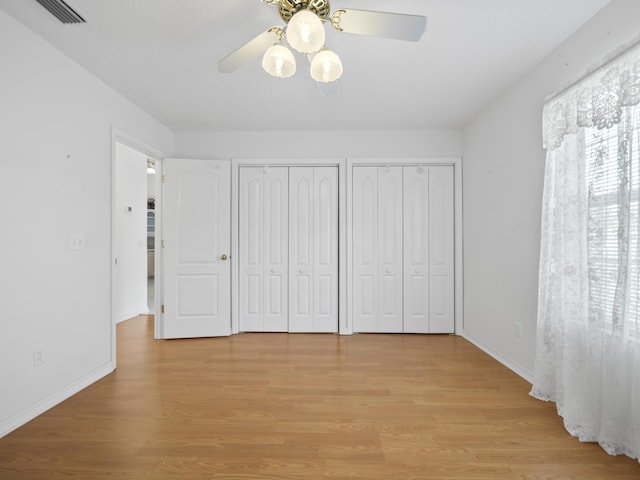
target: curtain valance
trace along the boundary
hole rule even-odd
[[[543,112],[543,143],[547,150],[554,150],[561,145],[566,135],[574,133],[581,127],[595,127],[599,129],[610,128],[619,122],[624,108],[640,104],[640,44],[637,44],[604,65],[592,74],[575,84],[565,91],[546,102]]]

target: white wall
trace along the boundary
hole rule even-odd
[[[0,11],[0,221],[2,232],[0,240],[0,437],[111,370],[113,366],[111,299],[111,224],[112,126],[169,155],[173,153],[173,133],[87,72],[4,12]],[[73,232],[84,236],[86,249],[69,251],[69,238]],[[33,351],[42,348],[45,364],[34,368]]]
[[[126,320],[148,311],[147,300],[147,241],[146,234],[147,212],[147,155],[118,142],[116,146],[115,201],[114,224],[115,232],[115,252],[118,262],[115,272],[116,277],[114,297],[114,316],[117,321]]]
[[[640,3],[636,0],[614,0],[573,35],[521,81],[495,101],[463,129],[464,159],[464,325],[465,335],[526,378],[531,379],[534,364],[541,209],[545,155],[542,145],[541,120],[544,99],[578,78],[609,54],[639,36]],[[522,336],[518,339],[515,334],[515,322],[522,323]]]
[[[239,132],[220,132],[176,133],[176,157],[185,158],[258,158],[262,159],[329,158],[364,157],[412,157],[439,156],[460,157],[462,150],[460,130],[424,130],[399,131],[309,131]]]
[[[155,193],[156,188],[155,183],[155,174],[148,174],[147,177],[147,197],[150,198],[155,198],[156,196],[156,191]]]

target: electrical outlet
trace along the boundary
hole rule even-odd
[[[521,338],[522,336],[522,326],[521,322],[515,322],[514,325],[514,334],[516,338]]]
[[[33,352],[33,363],[34,367],[40,366],[40,365],[44,364],[45,360],[44,352],[44,348],[35,348]]]

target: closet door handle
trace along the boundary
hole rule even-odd
[[[222,261],[226,261],[228,257],[227,256],[226,254],[222,254],[220,258]]]

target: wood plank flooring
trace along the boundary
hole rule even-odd
[[[629,458],[609,456],[596,445],[581,443],[566,433],[553,405],[529,398],[530,385],[459,336],[371,335],[242,334],[228,338],[162,341],[152,340],[153,318],[142,316],[118,325],[118,367],[117,371],[0,440],[0,479],[83,479],[234,480],[365,479],[424,480],[429,479],[640,480],[640,463]]]

